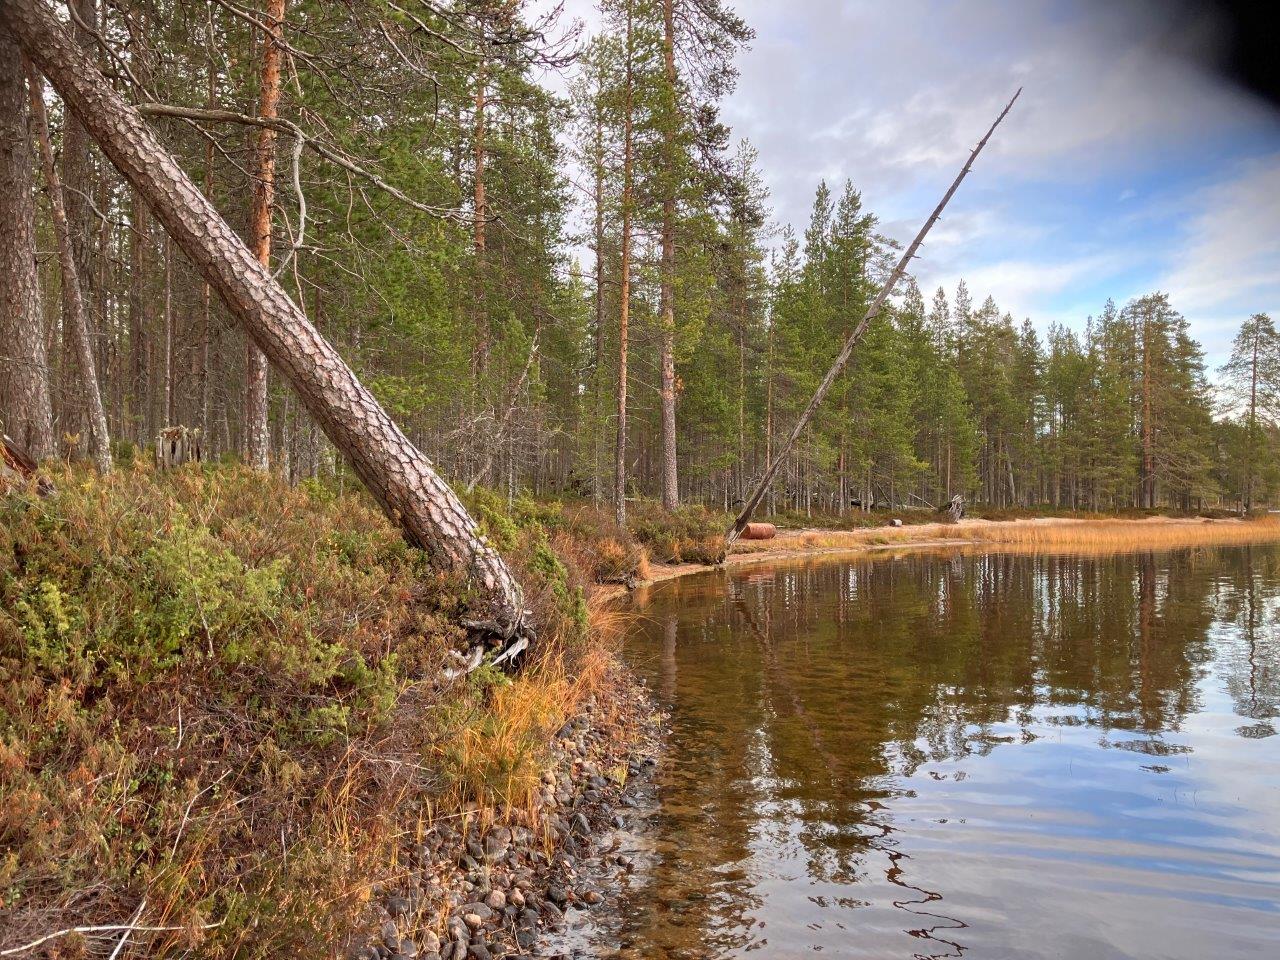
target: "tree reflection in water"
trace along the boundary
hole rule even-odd
[[[793,956],[819,949],[829,956],[1128,956],[1246,955],[1280,936],[1280,902],[1263,879],[1280,869],[1280,829],[1274,821],[1280,761],[1269,740],[1280,708],[1280,550],[1245,547],[1087,558],[1010,553],[924,554],[755,567],[675,581],[644,596],[628,656],[672,709],[671,755],[660,775],[662,803],[643,831],[653,850],[635,888],[597,920],[595,952],[636,957]],[[1253,770],[1260,788],[1242,800],[1232,785]],[[1193,808],[1176,800],[1189,789],[1200,799]]]

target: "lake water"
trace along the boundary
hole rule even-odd
[[[1104,958],[1280,958],[1280,548],[1247,547],[1101,557],[903,552],[895,556],[746,567],[673,581],[641,595],[625,655],[671,712],[670,755],[658,774],[659,805],[643,814],[633,844],[642,864],[622,896],[585,928],[592,954],[629,957]]]

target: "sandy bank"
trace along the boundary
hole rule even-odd
[[[814,527],[782,531],[771,541],[742,541],[734,545],[723,566],[729,567],[780,560],[913,548],[939,548],[972,546],[1077,551],[1090,553],[1236,543],[1280,542],[1280,518],[1269,517],[1258,520],[1158,517],[1135,519],[1089,519],[1048,517],[1007,520],[964,519],[956,523],[928,523],[899,527],[882,526],[841,531]],[[652,564],[648,585],[715,568],[702,563]],[[620,584],[600,587],[602,597],[624,596],[628,589]]]

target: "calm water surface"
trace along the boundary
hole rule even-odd
[[[994,554],[901,556],[749,568],[674,581],[644,596],[627,656],[673,713],[669,761],[659,775],[661,805],[649,813],[636,840],[644,865],[621,900],[589,929],[593,953],[640,957],[771,957],[1174,958],[1280,958],[1280,555],[1278,549],[1254,547],[1096,558]]]

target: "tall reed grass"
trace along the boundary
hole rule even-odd
[[[1280,516],[1272,515],[1248,520],[1218,520],[1173,518],[1119,519],[1052,519],[993,521],[974,520],[955,524],[938,523],[898,528],[882,528],[841,531],[807,531],[766,542],[740,542],[734,545],[734,554],[776,554],[869,549],[899,545],[934,545],[963,544],[996,545],[1046,551],[1099,552],[1275,542],[1280,540]]]
[[[1095,520],[1072,522],[989,524],[965,529],[964,536],[979,542],[1030,546],[1036,549],[1102,551],[1171,548],[1205,545],[1230,545],[1280,541],[1280,517],[1269,516],[1250,520],[1188,520],[1157,518],[1145,520]]]

